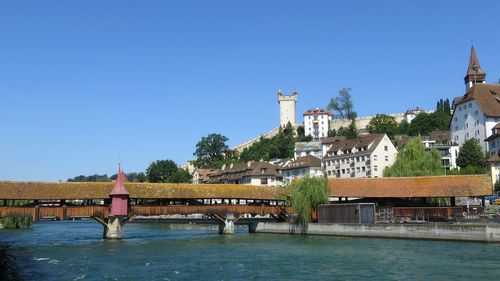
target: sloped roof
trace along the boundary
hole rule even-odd
[[[197,185],[193,184],[142,183],[128,182],[124,184],[129,192],[130,198],[151,199],[159,198],[166,199],[255,199],[272,200],[277,199],[279,195],[283,193],[284,189],[279,187],[224,184],[201,184]],[[61,183],[45,182],[18,182],[0,181],[0,199],[11,199],[28,200],[33,199],[46,200],[55,199],[53,200],[90,199],[108,199],[114,183],[90,182],[65,182]]]
[[[311,155],[306,155],[308,156],[303,156],[298,158],[281,169],[284,170],[288,170],[300,168],[309,167],[321,167],[321,160],[318,158]]]
[[[470,76],[474,77],[475,76],[479,79],[485,80],[486,73],[481,69],[480,65],[474,46],[471,46],[471,51],[466,75],[464,79],[467,80]]]
[[[485,84],[477,83],[472,86],[467,92],[464,96],[455,98],[454,103],[455,103],[455,107],[463,103],[473,100],[475,100],[482,112],[486,115],[492,117],[500,117],[500,84]],[[454,113],[459,111],[455,111]]]
[[[374,198],[404,198],[427,197],[454,197],[483,196],[492,194],[491,179],[486,175],[469,175],[465,176],[449,176],[427,177],[412,177],[390,178],[336,179],[329,179],[328,184],[331,197],[351,197]]]
[[[328,153],[339,150],[358,148],[368,146],[368,149],[365,151],[351,153],[347,155],[355,155],[359,153],[369,153],[373,151],[378,145],[385,135],[386,134],[371,134],[367,135],[362,135],[357,138],[353,139],[347,139],[342,141],[338,141],[332,144],[331,148],[328,150],[327,154],[323,159],[332,157],[328,155]],[[333,156],[334,157],[338,157],[343,155]]]

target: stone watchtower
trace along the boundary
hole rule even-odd
[[[296,106],[298,94],[296,91],[293,91],[291,95],[287,96],[282,94],[282,92],[280,88],[278,91],[277,97],[278,95],[278,101],[280,109],[280,126],[284,127],[286,126],[289,121],[293,127],[297,126],[296,125]]]

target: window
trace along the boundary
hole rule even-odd
[[[478,115],[478,110],[475,110],[474,115]]]
[[[458,131],[458,126],[455,126],[455,131]]]
[[[377,155],[373,155],[373,160],[376,161],[377,161]]]
[[[374,171],[378,171],[378,166],[376,165],[374,165]]]
[[[388,162],[389,160],[388,156],[385,156],[385,161]]]
[[[468,126],[468,123],[465,123],[465,127],[467,130]]]
[[[388,151],[388,146],[384,146],[384,150],[387,151]]]
[[[261,173],[261,174],[265,174],[266,172],[266,168],[262,168],[260,169]]]
[[[365,172],[365,167],[363,167],[365,166],[361,167],[362,172]]]
[[[460,112],[462,110],[462,106],[459,106],[458,109]]]
[[[467,114],[465,114],[464,117],[464,119],[467,119]]]
[[[468,106],[470,109],[472,107],[472,103],[469,103]]]
[[[268,183],[268,179],[266,178],[262,178],[261,181],[261,185],[267,185]]]

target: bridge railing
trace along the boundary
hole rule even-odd
[[[175,214],[223,214],[227,213],[248,214],[257,214],[259,215],[283,213],[289,210],[284,206],[254,205],[164,205],[154,206],[134,205],[130,207],[132,215],[149,216],[153,216]]]

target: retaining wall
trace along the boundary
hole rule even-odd
[[[442,223],[408,224],[323,224],[311,223],[306,233],[312,235],[352,236],[359,237],[379,237],[394,238],[417,239],[446,240],[471,241],[488,242],[500,242],[500,224],[446,224]],[[261,233],[300,234],[302,229],[296,225],[285,223],[277,223],[259,222],[253,223],[250,227],[250,232]]]

